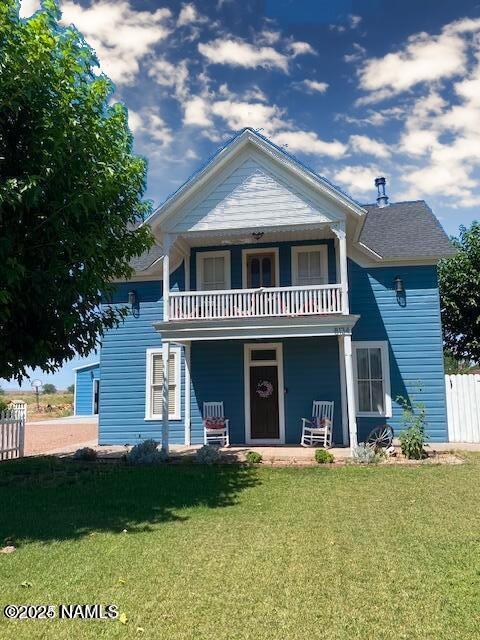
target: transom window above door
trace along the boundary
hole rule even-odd
[[[328,284],[328,252],[327,245],[314,245],[312,246],[298,246],[292,248],[292,282],[293,286],[304,286]]]
[[[201,252],[197,253],[197,289],[206,291],[230,289],[230,251],[212,251],[210,252]]]

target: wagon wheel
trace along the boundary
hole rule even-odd
[[[375,449],[380,448],[387,448],[391,445],[393,440],[394,434],[392,427],[388,424],[384,424],[376,427],[370,432],[367,438],[367,444]]]

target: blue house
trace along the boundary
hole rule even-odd
[[[82,416],[95,415],[99,413],[100,377],[100,362],[95,362],[78,367],[74,369],[75,375],[74,400],[74,416]]]
[[[157,242],[151,250],[134,261],[135,276],[128,282],[118,283],[112,304],[129,305],[132,311],[120,327],[107,333],[103,340],[100,363],[102,387],[99,421],[100,444],[130,444],[149,438],[180,445],[204,442],[203,403],[222,401],[232,444],[299,444],[303,417],[311,416],[313,400],[333,401],[333,440],[336,445],[355,446],[375,426],[389,423],[397,432],[402,428],[400,397],[425,403],[430,440],[447,441],[443,356],[437,269],[438,260],[453,253],[449,240],[427,204],[422,201],[389,203],[383,177],[376,180],[378,196],[375,204],[362,205],[252,129],[241,131],[146,220]]]

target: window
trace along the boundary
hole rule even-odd
[[[388,343],[383,342],[353,342],[354,373],[356,381],[356,393],[357,415],[364,416],[391,417],[392,413],[390,390]]]
[[[146,419],[157,420],[162,419],[163,369],[162,349],[147,349],[147,355],[146,396]],[[169,419],[174,420],[180,420],[180,349],[176,348],[170,348],[169,375]]]
[[[205,291],[230,289],[230,251],[213,251],[211,252],[203,252],[197,253],[197,290],[203,290]]]
[[[327,245],[314,245],[316,246],[292,247],[292,282],[294,286],[308,286],[328,283],[328,253]]]

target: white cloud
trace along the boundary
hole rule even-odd
[[[364,47],[357,43],[353,43],[352,46],[353,50],[354,50],[352,54],[348,54],[344,55],[344,61],[348,63],[357,62],[363,59],[367,52]]]
[[[210,106],[207,100],[200,96],[194,96],[184,102],[183,106],[184,108],[184,114],[183,121],[184,125],[188,125],[206,127],[213,125],[210,115]]]
[[[329,87],[329,83],[308,79],[306,79],[293,85],[296,88],[301,88],[305,89],[309,93],[317,92],[320,93],[325,93]]]
[[[88,43],[96,50],[102,70],[117,84],[131,84],[138,73],[140,63],[156,44],[165,39],[170,31],[166,23],[171,14],[170,9],[160,8],[153,12],[134,10],[128,1],[111,2],[104,0],[93,2],[88,6],[84,7],[71,0],[66,0],[62,5],[63,23],[73,23],[85,37]]]
[[[354,152],[368,155],[372,155],[379,158],[387,158],[391,155],[391,151],[388,146],[384,143],[364,135],[351,135],[349,139],[349,144]]]
[[[350,28],[353,29],[357,28],[360,24],[362,20],[362,17],[357,15],[349,14],[348,16],[348,20]]]
[[[409,37],[405,46],[397,52],[388,54],[383,57],[366,60],[359,72],[360,87],[370,93],[358,103],[363,104],[384,99],[396,94],[409,90],[420,83],[430,83],[460,75],[464,72],[467,61],[466,53],[467,43],[467,36],[475,30],[480,30],[480,19],[476,20],[463,20],[451,23],[445,26],[439,35],[433,36],[425,32],[418,33]]]
[[[163,58],[157,58],[151,63],[148,73],[160,86],[174,87],[176,97],[181,100],[186,98],[188,94],[188,82],[189,74],[186,62],[185,60],[179,61],[175,65],[171,63]]]
[[[288,57],[269,46],[256,46],[240,40],[219,38],[207,43],[199,43],[198,48],[199,52],[209,60],[213,64],[224,64],[249,68],[263,67],[268,68],[278,68],[286,72],[288,69]]]
[[[280,131],[273,136],[274,142],[280,146],[285,146],[287,150],[295,153],[299,152],[311,155],[323,155],[335,158],[339,158],[345,155],[347,147],[336,139],[330,142],[320,139],[316,133],[312,131]]]
[[[317,53],[309,43],[304,42],[300,41],[296,41],[291,43],[289,47],[292,53],[292,57],[297,57],[295,56],[309,54],[317,55]]]
[[[157,108],[146,108],[137,112],[133,110],[129,109],[128,114],[128,120],[129,126],[133,134],[138,137],[143,137],[139,145],[150,146],[153,140],[155,147],[165,149],[169,147],[173,140],[173,134],[170,128],[166,125]]]
[[[374,183],[375,178],[380,175],[386,175],[373,165],[348,165],[333,173],[333,181],[340,184],[347,192],[353,195],[364,196],[372,195],[372,200],[375,192]]]
[[[262,103],[255,103],[227,100],[215,101],[211,106],[212,113],[217,116],[222,118],[232,130],[236,131],[245,127],[251,127],[255,129],[263,129],[264,134],[269,135],[284,124],[281,118],[282,112],[278,107],[266,105]]]
[[[20,17],[27,18],[31,16],[36,11],[40,8],[40,0],[21,0],[20,9]]]
[[[207,22],[207,18],[199,13],[196,8],[192,3],[186,3],[188,4],[183,4],[177,20],[177,27],[180,27],[195,23],[200,23]]]
[[[330,24],[328,28],[332,31],[335,31],[339,33],[343,33],[349,29],[353,30],[357,28],[360,24],[362,20],[362,17],[357,15],[351,14],[346,15],[346,24]]]

